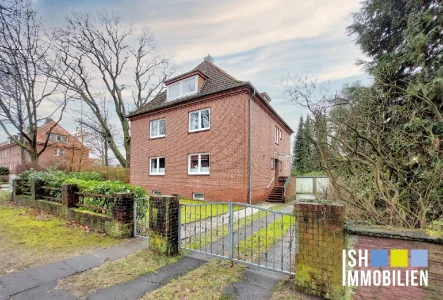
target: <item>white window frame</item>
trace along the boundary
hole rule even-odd
[[[210,165],[211,161],[210,159],[211,155],[208,153],[194,153],[188,155],[188,175],[209,175],[210,173]],[[203,155],[208,155],[209,157],[209,171],[207,172],[202,172],[201,169],[202,169],[201,164],[201,156]],[[194,155],[198,155],[198,172],[191,172],[191,156],[196,156]]]
[[[149,174],[153,176],[161,176],[165,175],[166,171],[166,159],[165,162],[165,170],[164,172],[160,172],[160,164],[159,160],[162,158],[165,159],[165,157],[150,157],[149,160]],[[152,173],[152,160],[155,159],[157,160],[157,172]]]
[[[64,156],[65,152],[65,150],[60,148],[56,148],[55,151],[54,156],[59,157],[60,157]]]
[[[192,199],[195,200],[205,200],[204,193],[200,192],[193,192],[192,195]],[[202,197],[196,197],[196,195],[202,195]]]
[[[194,94],[198,92],[198,75],[195,75],[190,77],[184,78],[181,80],[177,82],[175,82],[171,84],[167,87],[167,101],[169,101],[177,99],[190,95]],[[183,91],[183,81],[189,79],[193,77],[195,86],[194,91],[184,94]],[[170,98],[169,93],[169,86],[172,86],[176,84],[179,84],[180,88],[180,92],[179,96],[172,98]]]
[[[210,108],[206,108],[198,110],[189,112],[188,117],[188,128],[189,132],[196,132],[210,130],[211,126],[211,112]],[[194,113],[198,113],[198,123],[200,127],[201,125],[201,112],[207,110],[209,113],[209,127],[205,128],[193,129],[192,131],[191,126],[191,114]]]
[[[275,168],[275,158],[271,158],[271,169],[274,170]]]
[[[150,135],[150,139],[152,139],[161,138],[166,136],[166,122],[165,118],[163,118],[161,119],[151,120],[150,123],[149,131]],[[164,120],[165,122],[165,134],[162,135],[158,134],[160,132],[160,128],[158,123],[157,132],[158,135],[153,136],[152,133],[151,129],[154,121],[160,123],[161,120]]]
[[[279,142],[279,131],[278,127],[275,127],[274,132],[274,140],[275,144],[277,144],[278,146]]]
[[[157,190],[152,190],[152,194],[155,195],[161,195],[161,191]]]

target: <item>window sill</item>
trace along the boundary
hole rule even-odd
[[[149,175],[152,176],[165,176],[165,173],[153,174],[150,173]]]
[[[188,171],[188,175],[194,176],[196,175],[200,175],[207,176],[211,174],[209,173],[189,173]]]
[[[206,129],[193,130],[189,130],[188,133],[195,133],[204,131],[208,131],[211,129],[209,128],[204,128]]]
[[[151,140],[163,138],[167,137],[164,135],[162,136],[150,137],[149,139]]]

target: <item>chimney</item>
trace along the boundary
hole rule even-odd
[[[208,56],[205,57],[204,60],[205,61],[209,62],[214,63],[214,61],[212,57],[212,55],[211,57],[209,53]]]

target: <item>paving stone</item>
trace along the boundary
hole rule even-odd
[[[270,299],[272,295],[273,290],[278,283],[284,279],[284,275],[274,272],[262,269],[248,268],[243,272],[242,279],[234,283],[227,286],[223,292],[223,294],[229,298],[245,300],[266,299]]]
[[[53,281],[39,286],[35,288],[28,290],[18,294],[14,295],[14,300],[40,300],[40,299],[44,300],[48,299],[67,300],[73,300],[77,298],[67,291],[63,290],[59,290],[55,289],[57,285],[57,281]]]
[[[84,254],[86,255],[82,255],[70,258],[64,261],[66,264],[78,272],[82,272],[91,268],[93,268],[101,265],[102,263],[101,259],[96,256],[92,254]]]
[[[174,263],[167,265],[153,273],[142,275],[131,281],[115,285],[95,292],[90,295],[87,299],[101,300],[124,299],[138,299],[148,292],[155,290],[168,283],[170,279],[176,278],[204,264],[208,260],[202,260],[195,257],[186,256]]]
[[[0,277],[0,281],[4,287],[11,296],[24,291],[35,287],[38,286],[38,282],[33,279],[28,273],[24,272],[20,272],[18,273],[11,273]]]
[[[4,286],[3,286],[1,282],[0,285],[0,300],[6,300],[10,299],[10,296],[8,292]]]
[[[68,265],[63,261],[59,261],[57,262],[51,263],[38,267],[26,270],[25,272],[29,274],[38,284],[42,284],[57,280],[77,273],[77,271],[73,268]]]

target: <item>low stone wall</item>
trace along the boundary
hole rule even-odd
[[[76,190],[72,185],[67,185],[62,187],[62,203],[38,199],[33,200],[34,194],[30,196],[24,195],[17,195],[14,191],[12,198],[16,203],[27,206],[47,212],[64,219],[77,222],[78,223],[87,226],[95,231],[105,233],[113,237],[124,238],[133,236],[133,204],[134,202],[132,194],[116,194],[115,201],[111,216],[106,215],[76,208],[74,203],[75,197],[72,196]]]
[[[351,288],[350,294],[353,299],[367,300],[372,299],[394,300],[403,299],[443,299],[443,233],[433,232],[422,230],[416,230],[398,229],[390,227],[376,226],[346,226],[347,247],[350,249],[386,250],[397,249],[403,249],[407,250],[416,249],[421,249],[428,250],[428,268],[428,286],[395,286],[391,285],[387,286],[362,286]],[[381,271],[386,270],[403,270],[417,270],[422,268],[415,267],[411,267],[411,255],[409,250],[408,257],[408,266],[400,268],[374,268]],[[369,268],[361,268],[355,267],[356,270],[363,270]],[[400,281],[405,283],[406,278],[402,277]],[[389,255],[389,262],[391,258]]]

